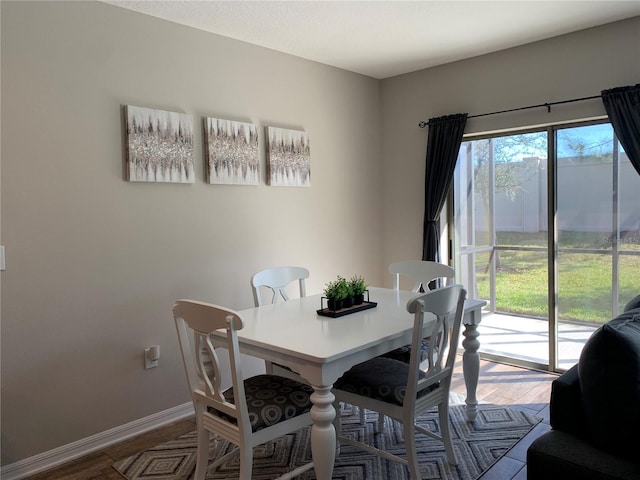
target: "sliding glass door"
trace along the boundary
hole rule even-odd
[[[638,288],[640,265],[640,179],[621,149],[609,124],[585,124],[565,127],[556,127],[501,136],[470,139],[462,144],[454,179],[453,222],[453,261],[459,281],[466,285],[471,297],[484,299],[489,303],[481,327],[481,351],[485,356],[510,359],[525,365],[563,370],[577,362],[584,342],[598,326],[612,317]]]

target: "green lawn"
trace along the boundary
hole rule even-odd
[[[612,256],[607,254],[567,253],[559,252],[558,257],[558,307],[560,319],[604,323],[612,318],[611,298],[612,270]],[[547,283],[548,279],[546,252],[498,251],[498,266],[496,272],[496,310],[500,312],[520,314],[538,317],[548,317]],[[636,255],[620,255],[619,286],[620,311],[628,300],[640,293],[640,256]],[[561,237],[561,248],[582,248],[601,249],[604,253],[609,251],[602,236],[597,234],[590,235],[582,233],[574,235],[564,233]],[[538,234],[530,235],[501,232],[498,236],[498,245],[545,246],[546,240]],[[489,274],[488,269],[489,253],[476,255],[476,277],[478,284],[478,297],[489,299]],[[624,244],[625,251],[640,251],[640,243],[628,242]],[[567,241],[573,236],[572,245]]]

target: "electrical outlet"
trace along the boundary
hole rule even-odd
[[[145,365],[145,369],[148,369],[157,367],[159,363],[160,349],[158,345],[146,348],[145,347],[144,353]]]

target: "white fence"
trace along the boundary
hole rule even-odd
[[[557,185],[558,226],[560,230],[599,232],[612,232],[613,222],[614,194],[617,193],[619,231],[640,231],[640,177],[628,160],[620,162],[619,180],[617,192],[614,192],[612,168],[611,163],[575,164],[558,165],[557,174]],[[495,231],[535,232],[548,231],[547,212],[547,160],[535,158],[522,163],[522,174],[519,178],[526,178],[525,182],[510,195],[503,191],[496,191],[494,202]],[[487,227],[484,204],[477,199],[474,203],[475,217],[475,228],[479,231],[486,231]],[[500,164],[496,164],[496,174],[499,174]],[[537,164],[537,168],[527,167],[533,163]]]

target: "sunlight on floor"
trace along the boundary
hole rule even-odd
[[[480,352],[509,357],[526,361],[544,364],[548,364],[549,352],[548,342],[549,338],[547,321],[543,320],[492,313],[483,313],[481,323],[478,328],[480,344]],[[561,322],[559,326],[559,368],[565,370],[571,368],[578,360],[584,344],[597,327],[579,323]]]

